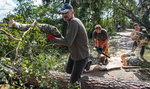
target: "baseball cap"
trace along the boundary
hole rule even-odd
[[[101,25],[97,24],[95,27],[95,29],[98,28],[102,29],[100,28],[102,28]]]
[[[139,26],[138,23],[134,23],[133,26]]]
[[[73,9],[72,5],[68,3],[65,3],[62,7],[61,5],[60,13],[67,13],[68,11]]]

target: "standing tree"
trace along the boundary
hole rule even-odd
[[[148,31],[150,32],[150,24],[149,26],[150,22],[150,1],[148,0],[112,0],[116,3],[113,5],[117,6],[113,8],[115,9],[116,8],[122,12],[123,12],[125,16],[132,20],[134,22],[136,22],[143,26],[145,26]]]

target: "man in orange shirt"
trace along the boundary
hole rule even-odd
[[[102,26],[98,24],[98,25],[95,26],[95,31],[94,29],[92,37],[95,44],[95,47],[97,47],[101,48],[104,53],[107,54],[108,54],[108,36],[106,30],[101,27]],[[98,52],[98,56],[101,57],[101,53]]]

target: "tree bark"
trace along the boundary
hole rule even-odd
[[[80,89],[150,89],[150,82],[146,81],[135,81],[123,80],[111,79],[101,78],[97,78],[90,76],[84,76],[84,73],[81,80],[81,84],[82,88]],[[49,71],[47,74],[53,78],[54,80],[58,81],[59,85],[60,85],[59,88],[60,89],[68,89],[68,85],[70,77],[70,75],[65,73],[53,71]],[[37,85],[35,81],[33,82],[34,79],[31,80],[33,81],[28,81],[29,84],[33,85]]]
[[[81,86],[82,88],[80,89],[150,89],[150,81],[144,81],[138,80],[140,81],[134,80],[136,81],[132,80],[128,80],[114,79],[103,78],[91,76],[86,76],[88,75],[87,73],[85,74],[83,73],[81,80]],[[68,87],[70,79],[70,75],[66,73],[54,71],[50,71],[45,74],[48,75],[50,79],[43,78],[40,76],[39,75],[40,79],[39,77],[40,80],[45,80],[49,85],[54,84],[51,82],[56,81],[57,81],[58,88],[56,89],[69,89]],[[38,79],[34,76],[33,76],[29,78],[28,78],[26,82],[27,82],[26,85],[32,85],[37,89],[39,89],[40,85],[36,79]],[[2,65],[0,66],[4,68],[4,69],[9,71],[8,73],[11,71],[16,71],[14,72],[16,76],[21,74],[21,69],[17,69],[19,70],[12,68],[7,68]],[[13,79],[15,80],[19,80],[17,76],[17,78],[12,78],[7,73],[8,77],[8,80],[11,85],[11,82]],[[10,81],[9,81],[10,79],[12,80]],[[45,87],[44,89],[46,89]]]

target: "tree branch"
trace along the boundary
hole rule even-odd
[[[30,28],[28,28],[28,30],[23,33],[22,38],[23,39],[27,33],[31,30],[31,28],[32,26],[33,28],[36,23],[36,21],[35,19]],[[18,50],[19,48],[22,40],[20,40],[16,49],[15,61],[17,59],[19,51],[18,53]]]
[[[21,41],[21,39],[19,39],[12,36],[14,35],[9,34],[7,31],[0,29],[0,31],[7,35],[8,37],[16,41]]]

